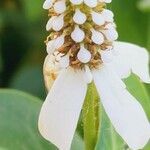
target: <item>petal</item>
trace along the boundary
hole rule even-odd
[[[42,107],[39,118],[39,128],[40,132],[47,140],[52,142],[53,143],[61,150],[69,150],[70,148],[73,137],[77,124],[82,106],[83,104],[87,89],[87,84],[84,82],[83,77],[83,73],[78,71],[75,72],[74,70],[69,68],[62,71],[54,83]]]
[[[126,90],[125,87],[122,82],[115,73],[105,66],[102,66],[99,71],[94,71],[93,74],[94,81],[98,91],[101,97],[101,100],[106,112],[110,119],[113,125],[118,133],[124,140],[129,146],[131,149],[136,150],[141,149],[145,146],[148,141],[150,137],[150,125],[143,109],[139,102]]]
[[[122,78],[125,78],[129,76],[131,71],[140,77],[141,80],[146,83],[150,83],[149,65],[149,55],[146,49],[143,48],[133,44],[122,42],[114,42],[114,49],[117,53],[117,54],[111,64],[113,68],[117,71],[118,75]]]

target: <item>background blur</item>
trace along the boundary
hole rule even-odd
[[[46,54],[44,42],[46,38],[47,34],[45,30],[45,26],[47,21],[47,12],[42,9],[43,0],[0,0],[0,88],[4,89],[0,89],[0,150],[39,150],[48,149],[52,150],[56,148],[48,143],[39,136],[37,129],[37,118],[42,101],[46,95],[42,73],[42,67]],[[113,0],[112,4],[108,6],[114,11],[116,23],[118,27],[119,36],[119,40],[131,42],[146,47],[150,52],[150,0]],[[129,90],[137,97],[142,99],[141,101],[150,119],[150,86],[141,84],[135,76],[133,76],[128,80],[126,81],[129,86]],[[126,149],[126,146],[122,144],[122,141],[116,139],[115,149],[111,148],[115,146],[111,140],[106,142],[105,138],[98,144],[97,148],[102,146],[104,150],[121,150]],[[71,149],[78,150],[83,149],[81,137],[76,133],[74,144]],[[6,90],[3,88],[15,89],[26,92],[24,93],[14,90]],[[149,150],[150,146],[146,149]]]

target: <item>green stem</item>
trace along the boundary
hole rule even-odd
[[[89,84],[86,97],[85,100],[83,108],[83,120],[84,138],[85,146],[85,150],[94,150],[97,142],[99,126],[100,122],[100,113],[99,115],[100,109],[99,96],[98,96],[94,83],[90,83],[92,84]]]

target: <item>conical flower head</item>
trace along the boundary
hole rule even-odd
[[[69,55],[69,66],[70,66],[76,69],[81,69],[86,67],[84,66],[88,66],[91,68],[96,68],[104,62],[101,58],[101,54],[104,51],[111,50],[110,46],[113,47],[113,41],[117,39],[118,36],[113,20],[114,15],[110,10],[106,9],[106,3],[110,3],[112,1],[96,0],[46,0],[43,7],[48,10],[49,14],[47,15],[50,17],[48,22],[46,28],[50,33],[46,41],[48,52],[57,52],[62,54],[62,60],[67,54],[67,58]],[[89,55],[92,55],[88,61],[81,61],[78,56],[83,46],[87,50]],[[61,44],[54,47],[52,44],[52,51],[50,48],[49,43],[55,43],[55,40],[59,40],[59,37],[64,37],[64,42]]]

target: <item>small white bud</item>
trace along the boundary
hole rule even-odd
[[[55,50],[61,48],[59,47],[63,46],[64,42],[64,35],[60,35],[62,36],[56,38],[56,39],[49,41],[47,45],[47,52],[48,54],[52,54]]]
[[[112,29],[114,28],[106,30],[105,29],[104,33],[108,41],[114,41],[118,39],[118,31],[117,33],[116,29]]]
[[[105,21],[103,15],[99,13],[92,11],[91,13],[93,22],[98,25],[100,26],[105,24]]]
[[[85,68],[85,73],[84,71],[85,75],[84,78],[86,83],[88,84],[92,82],[93,78],[91,71],[89,67],[89,66],[86,65]]]
[[[56,13],[61,14],[64,12],[65,12],[66,8],[66,1],[64,0],[60,0],[62,1],[57,1],[54,5],[54,9]]]
[[[47,47],[46,50],[48,54],[52,54],[55,50],[54,45],[53,47],[54,43],[54,40],[52,40],[47,43]]]
[[[59,49],[62,45],[63,47],[64,41],[64,35],[60,35],[62,36],[56,38],[54,44],[55,49]]]
[[[88,6],[92,8],[97,6],[98,2],[97,0],[84,0],[84,3]]]
[[[104,42],[104,37],[102,33],[97,31],[96,30],[92,28],[91,30],[92,34],[92,37],[91,38],[94,43],[100,45]]]
[[[91,54],[87,49],[86,50],[82,44],[81,47],[77,55],[77,58],[83,63],[88,63],[91,59]]]
[[[107,9],[104,9],[101,13],[103,16],[106,22],[113,22],[115,20],[113,19],[114,15],[113,12]]]
[[[78,43],[83,41],[85,37],[85,33],[78,27],[80,26],[75,26],[75,28],[73,32],[71,33],[71,37],[74,41]]]
[[[85,23],[85,22],[87,18],[85,14],[83,13],[78,9],[77,8],[73,17],[74,22],[78,24],[82,24]]]
[[[59,62],[60,63],[60,67],[63,68],[67,68],[69,65],[70,60],[69,59],[69,55],[68,54],[62,57],[61,58]]]
[[[111,50],[107,50],[109,51],[102,51],[101,54],[101,58],[104,63],[110,63],[113,59],[113,55]]]
[[[64,24],[64,14],[61,15],[57,17],[53,20],[52,25],[53,30],[58,31],[59,31],[63,28]]]
[[[53,4],[53,0],[45,0],[44,5],[43,3],[43,8],[46,9],[50,9],[51,8]]]
[[[115,29],[116,27],[115,23],[108,23],[105,27],[105,29]]]
[[[71,0],[69,1],[75,5],[79,5],[84,2],[83,1],[83,0]]]
[[[56,19],[56,16],[52,16],[54,17],[51,17],[48,21],[46,25],[46,29],[47,31],[51,30],[53,21],[54,20]]]

